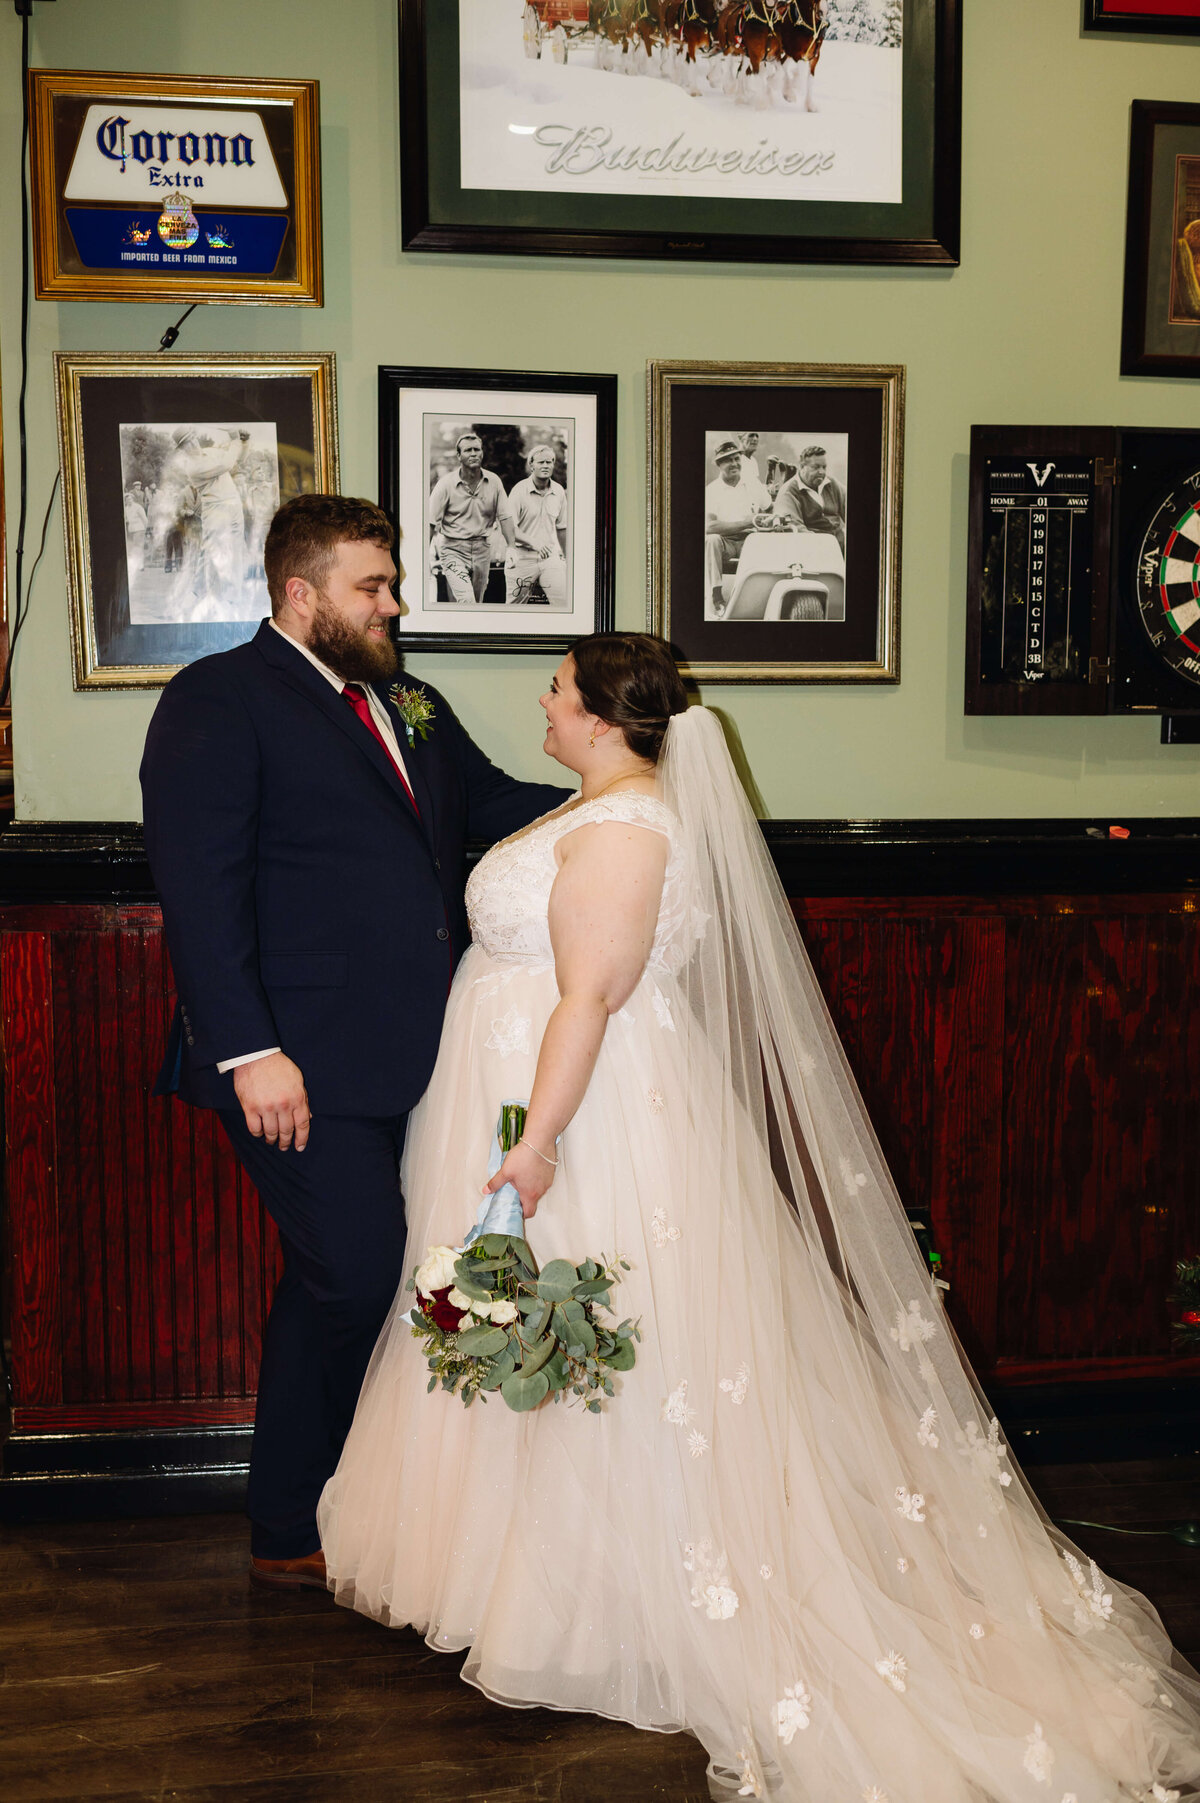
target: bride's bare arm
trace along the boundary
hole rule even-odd
[[[613,820],[580,827],[559,841],[560,869],[550,897],[549,924],[560,998],[543,1035],[523,1140],[508,1156],[488,1189],[512,1182],[519,1192],[525,1219],[531,1218],[554,1177],[555,1140],[572,1118],[585,1094],[610,1015],[623,1007],[640,979],[652,947],[669,847],[661,833]]]

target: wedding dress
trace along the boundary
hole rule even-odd
[[[539,1261],[620,1255],[627,1262],[613,1307],[642,1321],[637,1360],[599,1416],[549,1400],[529,1414],[432,1393],[403,1288],[376,1350],[340,1464],[323,1495],[318,1522],[336,1599],[390,1625],[413,1624],[435,1649],[468,1650],[462,1676],[500,1703],[590,1711],[654,1730],[690,1730],[708,1750],[711,1793],[812,1803],[1111,1803],[1193,1797],[1200,1772],[1200,1684],[1145,1599],[1106,1577],[1045,1518],[970,1373],[909,1229],[714,716],[697,707],[670,722],[655,798],[622,791],[566,807],[491,850],[467,886],[474,943],[454,980],[435,1077],[411,1123],[403,1168],[410,1227],[406,1278],[431,1244],[459,1244],[474,1221],[500,1102],[529,1098],[542,1030],[558,999],[547,917],[559,841],[586,822],[620,821],[665,836],[670,848],[653,952],[634,994],[610,1021],[588,1090],[561,1143],[561,1166],[528,1231]]]

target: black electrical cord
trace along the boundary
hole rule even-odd
[[[43,522],[39,549],[26,585],[23,578],[28,500],[26,405],[29,360],[28,347],[30,312],[29,200],[28,179],[29,114],[28,105],[29,43],[29,18],[32,4],[23,7],[17,0],[22,23],[22,117],[20,206],[22,254],[21,317],[21,375],[18,403],[19,472],[19,508],[15,558],[15,592],[9,641],[0,682],[0,708],[9,702],[15,646],[28,614],[33,582],[45,548],[49,519],[61,480],[61,470],[56,474]],[[158,348],[168,352],[178,340],[180,330],[199,302],[189,306],[179,319],[164,332]]]
[[[26,590],[26,605],[15,621],[10,637],[9,654],[4,673],[3,686],[0,690],[0,708],[7,702],[11,679],[12,656],[18,636],[28,614],[28,601],[36,574],[44,553],[49,522],[61,480],[61,470],[55,476],[43,521],[38,552],[31,569]]]
[[[11,680],[13,649],[23,618],[23,602],[27,612],[28,598],[23,593],[24,538],[27,514],[27,470],[26,399],[28,371],[29,294],[28,161],[29,122],[28,99],[29,45],[29,14],[22,12],[22,118],[20,204],[22,244],[21,327],[21,376],[18,405],[19,472],[19,512],[15,559],[15,596],[11,630],[0,690],[0,707],[7,702]]]
[[[177,322],[173,325],[168,327],[160,340],[159,348],[163,351],[169,351],[177,341],[182,327],[191,314],[200,303],[196,302],[189,306]]]

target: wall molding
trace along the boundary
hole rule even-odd
[[[1103,894],[1200,890],[1200,816],[1124,818],[1129,839],[1109,839],[1107,819],[773,820],[762,822],[764,835],[788,895]],[[138,822],[16,823],[0,833],[0,905],[43,902],[137,903],[156,899]],[[482,841],[468,846],[468,862],[474,864],[486,848]]]

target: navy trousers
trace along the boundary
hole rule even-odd
[[[317,1549],[316,1506],[323,1486],[337,1464],[373,1347],[400,1282],[405,1244],[405,1218],[398,1171],[408,1115],[374,1118],[314,1115],[305,1151],[281,1150],[250,1134],[241,1111],[219,1110],[222,1126],[280,1233],[285,1263],[265,1329],[248,1492],[252,1554],[269,1559],[298,1558]]]

